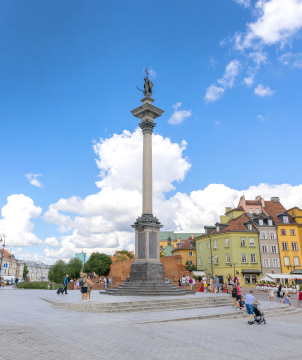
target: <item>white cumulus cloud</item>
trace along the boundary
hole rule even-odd
[[[56,247],[60,246],[60,244],[56,237],[54,236],[50,237],[45,239],[45,244],[51,247]]]
[[[175,111],[174,112],[171,116],[168,121],[169,124],[173,125],[182,123],[186,118],[191,117],[192,113],[192,111],[190,110],[178,110],[182,104],[183,103],[179,102],[175,104],[174,103],[173,107]]]
[[[44,175],[40,174],[27,173],[25,176],[28,181],[29,181],[31,185],[38,187],[43,187],[43,185],[38,179],[38,177],[40,177]]]
[[[34,225],[31,220],[40,216],[42,209],[34,204],[32,199],[22,194],[18,195],[12,195],[7,198],[7,203],[1,208],[0,233],[7,234],[6,243],[10,246],[23,246],[42,245],[43,242],[33,233]]]
[[[243,5],[245,7],[249,7],[250,5],[250,0],[233,0],[239,5]]]
[[[255,88],[254,92],[255,94],[261,97],[270,96],[272,96],[273,95],[275,91],[271,90],[268,86],[266,88],[264,85],[260,84]]]

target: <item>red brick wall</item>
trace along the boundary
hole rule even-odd
[[[164,266],[165,275],[167,279],[172,279],[172,282],[178,282],[179,278],[180,278],[184,275],[190,274],[184,267],[182,264],[182,258],[179,254],[175,256],[163,257],[159,258],[161,262]],[[128,259],[121,261],[112,263],[109,276],[111,276],[114,282],[124,281],[130,274],[130,268],[135,259]]]

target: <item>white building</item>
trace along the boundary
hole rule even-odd
[[[24,264],[25,262],[28,268],[28,273],[27,277],[29,277],[30,281],[48,281],[48,275],[50,266],[45,264],[41,262],[31,261],[22,261]]]

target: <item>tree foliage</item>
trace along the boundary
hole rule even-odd
[[[26,278],[29,272],[28,268],[26,264],[24,264],[23,273],[23,279],[26,280]]]
[[[80,277],[80,273],[82,268],[82,262],[81,260],[76,258],[71,258],[73,259],[70,259],[68,264],[67,265],[67,274],[69,275],[69,279],[74,278],[72,279],[78,278]]]
[[[58,260],[55,264],[50,267],[49,273],[48,277],[50,281],[52,281],[56,283],[63,283],[64,278],[67,273],[67,267],[66,263],[62,260]]]
[[[194,265],[190,265],[189,261],[187,261],[185,267],[185,269],[189,271],[193,271],[196,270],[196,266]]]
[[[112,263],[111,257],[105,254],[101,254],[97,252],[93,252],[95,253],[92,253],[88,261],[85,263],[84,268],[85,273],[89,273],[94,272],[100,276],[108,274],[110,270],[110,266]]]
[[[133,254],[126,250],[119,250],[121,251],[117,251],[116,254],[122,254],[127,255],[129,259],[133,258],[134,257]]]

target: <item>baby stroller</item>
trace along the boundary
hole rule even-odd
[[[259,310],[257,306],[257,304],[253,304],[254,314],[254,322],[259,324],[259,326],[262,322],[265,326],[266,322],[266,321],[264,317],[264,313]]]

